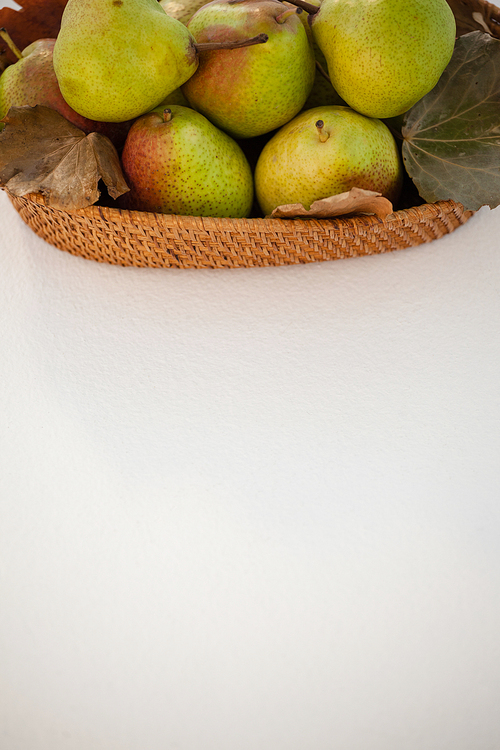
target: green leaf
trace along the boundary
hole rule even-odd
[[[457,41],[452,59],[436,86],[407,113],[402,133],[404,140],[402,151],[405,168],[415,184],[422,198],[428,202],[451,199],[461,203],[467,210],[476,210],[485,204],[493,208],[500,204],[500,41],[482,32],[475,31],[460,37]]]

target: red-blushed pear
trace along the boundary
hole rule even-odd
[[[379,120],[366,117],[347,107],[339,106],[328,106],[306,110],[278,131],[264,148],[259,158],[255,172],[256,196],[263,212],[268,216],[278,206],[300,203],[308,210],[314,201],[346,192],[355,187],[380,193],[394,204],[397,200],[401,189],[403,172],[397,146],[388,128]]]
[[[131,122],[117,123],[98,122],[82,117],[69,106],[62,96],[53,67],[52,57],[55,39],[41,39],[34,42],[24,49],[18,61],[6,69],[0,78],[0,119],[4,117],[12,106],[41,105],[49,107],[57,111],[78,128],[87,133],[98,132],[109,137],[117,148],[122,148]]]
[[[196,72],[183,86],[183,91],[191,105],[234,138],[248,138],[260,135],[280,127],[301,110],[311,90],[315,74],[314,54],[305,29],[295,9],[287,6],[277,0],[214,0],[197,11],[188,23],[188,29],[194,35],[197,44],[233,38],[243,38],[261,33],[269,36],[266,45],[245,49],[204,52],[200,54],[200,64]]]
[[[201,114],[187,107],[173,105],[164,109],[160,107],[137,119],[129,132],[122,155],[122,167],[131,192],[124,195],[124,204],[127,208],[145,211],[195,216],[243,218],[249,216],[253,200],[253,180],[250,166],[240,147],[226,134],[219,130]]]
[[[61,26],[54,49],[54,69],[64,98],[80,115],[97,120],[119,122],[135,118],[151,110],[185,82],[197,69],[199,50],[194,38],[184,24],[168,15],[156,0],[68,0],[62,17]],[[258,39],[245,39],[244,44],[255,44],[267,41],[262,34]]]

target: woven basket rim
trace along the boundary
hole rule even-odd
[[[342,217],[330,219],[246,219],[195,217],[140,212],[93,205],[76,211],[64,211],[47,206],[42,196],[35,195],[10,198],[24,221],[41,237],[60,249],[88,259],[117,265],[151,267],[205,268],[275,266],[330,260],[389,252],[429,242],[455,230],[473,215],[473,211],[465,211],[461,204],[449,200],[396,211],[384,220],[375,216]]]
[[[409,222],[431,221],[441,215],[443,211],[457,210],[461,213],[473,214],[475,212],[464,209],[463,205],[453,200],[441,200],[434,203],[425,203],[418,206],[396,210],[383,219],[374,215],[365,214],[327,218],[308,218],[304,217],[290,218],[234,218],[206,217],[158,213],[125,209],[94,204],[85,208],[69,211],[54,208],[49,205],[43,195],[30,193],[22,196],[26,199],[55,211],[86,217],[90,219],[99,218],[111,221],[126,217],[133,224],[145,226],[164,223],[169,226],[181,224],[186,227],[199,228],[206,225],[216,226],[229,229],[233,226],[240,227],[249,226],[278,231],[284,226],[290,226],[295,223],[312,228],[322,226],[326,223],[347,227],[382,225],[397,225]]]
[[[189,216],[148,212],[96,204],[77,210],[54,209],[42,195],[30,193],[16,197],[7,191],[14,205],[26,223],[41,237],[62,250],[93,260],[121,265],[164,267],[206,268],[264,266],[303,263],[390,252],[432,241],[452,232],[467,221],[475,213],[454,200],[442,200],[398,209],[383,219],[373,215],[342,216],[329,218],[298,217],[294,218],[230,218]],[[455,16],[458,36],[474,30],[488,31],[493,37],[500,38],[500,9],[486,0],[447,0]]]

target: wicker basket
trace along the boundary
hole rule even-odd
[[[383,220],[370,216],[331,220],[227,219],[173,216],[94,206],[75,212],[65,212],[48,207],[40,195],[9,197],[22,218],[38,235],[58,248],[91,260],[126,266],[208,268],[266,266],[285,265],[329,260],[388,252],[425,243],[449,233],[468,220],[472,213],[453,201],[442,201],[395,212]],[[500,10],[484,0],[449,0],[457,21],[458,34],[478,29],[500,38]]]

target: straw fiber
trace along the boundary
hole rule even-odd
[[[453,201],[442,201],[395,212],[383,220],[373,216],[326,220],[300,219],[222,219],[165,215],[94,206],[76,212],[65,212],[48,207],[41,195],[9,196],[22,218],[39,236],[60,249],[92,260],[125,266],[203,268],[244,267],[285,265],[330,260],[389,252],[429,242],[453,231],[468,220],[472,213]],[[458,33],[480,29],[500,38],[500,10],[484,0],[448,0],[457,20]]]
[[[60,249],[92,260],[128,266],[208,268],[284,265],[329,260],[388,252],[428,242],[452,231],[466,221],[472,214],[453,201],[445,201],[396,212],[383,220],[370,216],[332,220],[228,219],[172,216],[93,206],[76,212],[63,212],[46,206],[42,196],[10,197],[25,222],[40,236]]]

